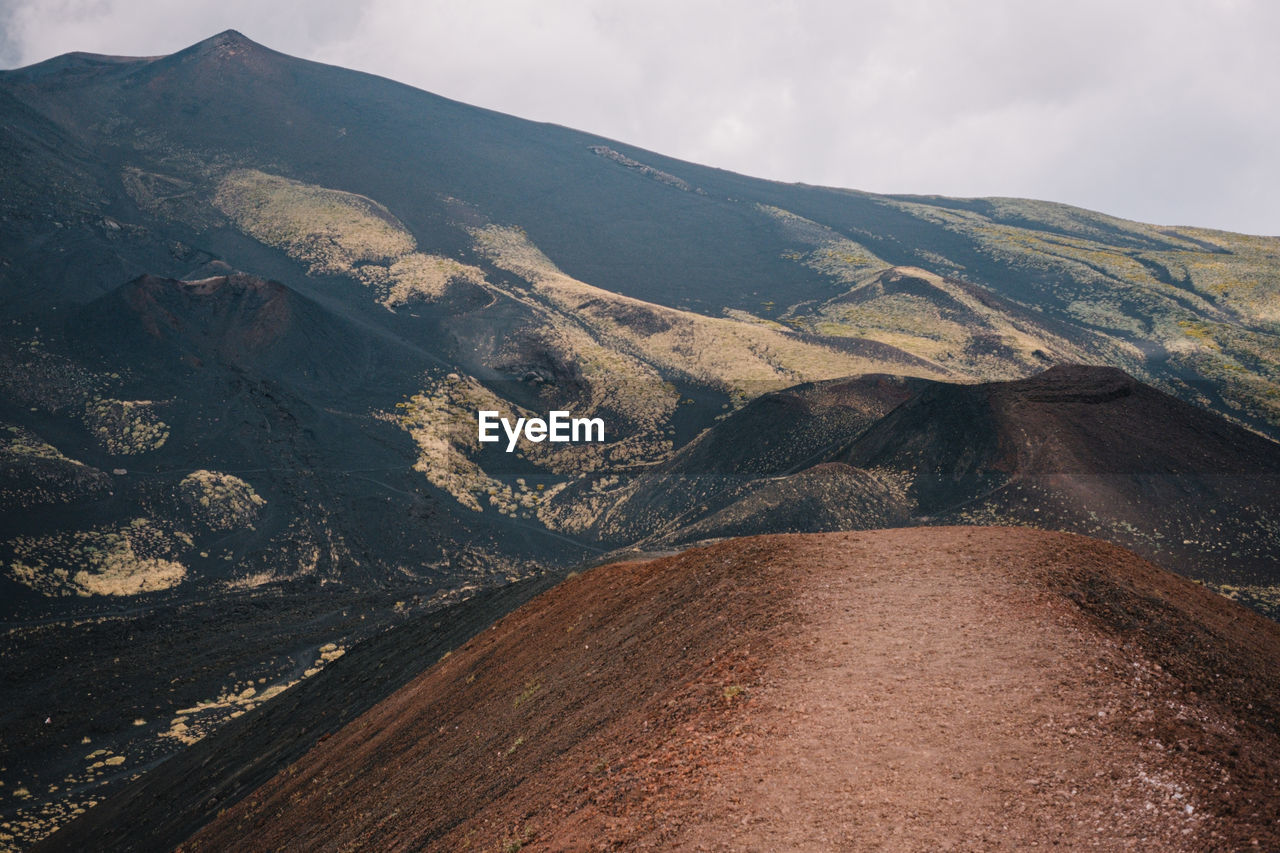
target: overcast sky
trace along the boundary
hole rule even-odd
[[[764,177],[888,192],[1021,196],[1062,201],[1158,224],[1192,224],[1280,236],[1280,3],[1273,0],[1080,0],[1068,3],[1019,0],[895,0],[875,3],[670,0],[625,3],[600,0],[150,0],[0,0],[0,66],[13,68],[71,50],[136,55],[169,53],[229,27],[282,52],[381,74],[468,103],[586,130],[678,157]]]

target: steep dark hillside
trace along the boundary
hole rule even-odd
[[[491,625],[493,621],[550,587],[563,576],[557,573],[475,593],[473,597],[426,614],[398,615],[389,629],[354,645],[319,677],[307,679],[268,704],[264,703],[230,721],[224,728],[184,750],[138,778],[121,779],[120,791],[36,849],[52,850],[99,850],[169,851],[219,814],[280,772],[320,742],[416,676],[427,666]]]
[[[718,423],[663,465],[638,477],[604,516],[610,528],[653,546],[770,532],[809,532],[937,523],[1012,524],[1081,532],[1120,544],[1190,577],[1213,584],[1271,614],[1279,613],[1276,589],[1280,571],[1280,445],[1209,412],[1176,399],[1110,367],[1058,366],[1024,380],[973,385],[878,377],[806,386],[764,396]]]
[[[88,351],[85,356],[97,363],[132,360],[150,366],[155,374],[167,368],[194,373],[205,367],[226,367],[267,378],[318,395],[345,397],[383,372],[398,366],[404,375],[412,375],[415,366],[406,347],[392,353],[388,344],[340,319],[280,283],[240,274],[188,281],[143,276],[86,305],[77,315],[70,334]],[[131,358],[121,357],[126,347],[136,348]]]
[[[655,469],[644,473],[602,512],[592,531],[608,542],[623,543],[646,538],[658,538],[741,498],[765,480],[772,482],[821,462],[835,450],[915,394],[922,383],[916,379],[882,375],[866,376],[807,384],[765,394],[724,418]],[[751,522],[740,522],[739,532],[717,535],[788,531],[789,524],[762,506]],[[843,488],[827,494],[823,478],[806,477],[798,481],[815,499],[833,505],[842,503]],[[899,516],[885,508],[889,515],[874,511],[848,516],[885,520]],[[800,529],[813,532],[823,528],[806,526]],[[838,479],[858,475],[832,474]],[[877,523],[848,526],[884,526]],[[812,521],[825,516],[820,511]]]
[[[1013,523],[1076,530],[1117,541],[1173,569],[1216,583],[1274,585],[1280,565],[1280,506],[1275,485],[1280,481],[1280,445],[1141,383],[1115,369],[1062,366],[1022,381],[965,386],[925,383],[920,393],[860,436],[834,458],[900,479],[918,514],[946,522]]]

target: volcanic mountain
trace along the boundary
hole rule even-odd
[[[605,542],[621,543],[660,538],[665,531],[675,530],[742,497],[743,492],[825,461],[833,452],[915,394],[923,380],[877,374],[800,385],[762,395],[717,422],[667,460],[633,480],[596,519],[591,531]],[[784,519],[774,516],[749,533],[786,532]],[[836,493],[829,493],[829,507],[842,501]],[[852,521],[842,526],[883,527],[884,523],[855,525]],[[815,482],[812,491],[824,492]],[[817,525],[821,512],[810,522]],[[822,479],[821,472],[808,477]]]
[[[187,281],[143,276],[87,304],[71,328],[77,342],[92,350],[86,355],[96,361],[106,361],[122,339],[133,342],[142,358],[159,368],[181,365],[198,369],[210,362],[320,392],[345,395],[396,363],[393,356],[385,357],[383,364],[376,364],[370,351],[380,342],[376,337],[361,334],[359,329],[282,284],[240,273]],[[340,363],[325,356],[333,350],[346,356]],[[345,371],[336,375],[323,372],[336,367]]]
[[[1025,849],[1032,844],[1173,849],[1266,849],[1280,844],[1275,779],[1280,770],[1280,626],[1113,546],[1077,536],[1029,530],[951,527],[735,540],[660,560],[609,565],[572,578],[494,625],[312,749],[181,844],[180,850],[269,850],[362,847],[427,849],[828,849],[891,843],[909,849]],[[94,838],[118,849],[163,849],[135,829],[153,824],[141,811],[126,825],[87,818],[51,839],[60,850]],[[169,814],[161,799],[134,805]]]
[[[881,375],[807,385],[763,395],[703,433],[663,465],[636,479],[595,528],[605,541],[641,541],[654,548],[720,537],[773,532],[814,532],[928,524],[1008,524],[1074,531],[1112,541],[1196,579],[1261,591],[1275,585],[1280,564],[1280,444],[1159,391],[1113,368],[1063,365],[1022,380],[967,385]],[[1270,613],[1274,603],[1254,601]]]
[[[1080,531],[1124,544],[1160,563],[1197,579],[1236,583],[1273,583],[1280,556],[1274,531],[1280,530],[1280,504],[1273,486],[1280,475],[1280,445],[1143,384],[1115,369],[1061,366],[1024,380],[965,386],[932,383],[833,457],[838,461],[899,476],[916,513],[945,522],[1023,524]]]
[[[579,565],[607,549],[654,548],[740,533],[969,521],[1058,526],[1108,537],[1265,607],[1275,593],[1272,445],[1236,429],[1280,438],[1280,243],[1276,239],[1137,223],[1043,201],[890,196],[761,180],[676,160],[584,132],[502,116],[380,78],[284,56],[229,30],[167,57],[71,55],[0,73],[0,586],[4,625],[0,678],[12,686],[0,716],[0,818],[39,838],[123,780],[325,669],[359,641],[489,588]],[[565,446],[522,441],[514,453],[476,442],[475,413],[484,408],[530,418],[557,409],[605,420],[608,442]],[[1198,411],[1142,389],[1102,403],[1034,401],[996,388],[1065,364],[1109,365]],[[1082,470],[1096,444],[1168,433],[1182,457],[1153,441],[1132,443],[1155,468],[1117,471],[1122,454],[1108,450]],[[976,415],[970,422],[945,413],[950,401]],[[1089,413],[1122,412],[1115,423],[1095,423]],[[931,470],[916,470],[915,449],[928,454]]]

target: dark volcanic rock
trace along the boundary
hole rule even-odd
[[[1023,381],[971,385],[924,383],[920,392],[832,457],[874,471],[890,471],[907,483],[917,514],[938,520],[1022,524],[1080,531],[1110,539],[1192,577],[1219,582],[1274,584],[1280,576],[1280,492],[1280,444],[1139,382],[1112,367],[1060,366]]]
[[[144,275],[83,307],[71,326],[78,341],[97,361],[133,361],[147,364],[154,372],[197,373],[204,369],[232,368],[325,396],[342,396],[363,381],[388,381],[377,374],[406,355],[382,341],[361,333],[356,327],[283,284],[240,273],[189,281]]]

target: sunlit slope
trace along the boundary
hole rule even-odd
[[[85,260],[103,258],[92,273],[70,282],[17,247],[2,284],[25,298],[117,284],[123,270],[179,275],[208,255],[284,279],[288,284],[336,276],[360,283],[374,301],[403,314],[486,299],[478,290],[530,283],[538,300],[560,311],[575,311],[600,343],[670,371],[709,374],[717,382],[859,373],[866,361],[921,360],[901,372],[980,380],[1026,375],[1052,363],[1083,360],[1122,368],[1263,430],[1275,430],[1278,405],[1276,239],[1150,226],[1042,201],[888,197],[808,186],[776,184],[670,159],[560,127],[529,123],[429,95],[381,79],[281,56],[230,32],[158,60],[68,57],[3,75],[17,121],[8,133],[36,132],[52,121],[69,142],[89,151],[91,180],[71,180],[63,166],[51,200]],[[860,368],[767,334],[789,328],[838,341]],[[750,332],[694,319],[658,330],[647,305],[684,309],[720,321],[727,316],[761,328]],[[579,284],[640,301],[599,305]],[[532,267],[517,257],[530,247],[550,263]],[[572,341],[552,340],[553,349],[579,349]],[[160,239],[187,249],[158,252]]]
[[[177,480],[193,472],[268,469],[282,445],[301,461],[356,456],[388,480],[326,464],[343,482],[254,485],[267,502],[263,526],[278,525],[284,507],[306,505],[282,552],[293,555],[271,577],[290,577],[316,561],[337,565],[366,550],[375,576],[410,559],[409,549],[353,548],[333,523],[362,482],[410,516],[425,502],[450,531],[496,524],[494,535],[427,535],[431,565],[480,564],[533,532],[615,541],[676,530],[716,504],[727,480],[666,489],[701,432],[763,392],[870,373],[967,383],[1019,379],[1061,363],[1107,364],[1274,437],[1280,423],[1277,240],[1186,228],[1153,227],[1047,202],[885,196],[764,181],[681,162],[574,131],[505,117],[362,74],[289,58],[229,31],[167,58],[125,59],[73,55],[0,75],[6,126],[2,287],[17,321],[6,333],[6,420],[31,439],[13,443],[6,465],[33,501],[56,467],[75,501],[55,498],[42,537],[102,536],[158,514],[122,504],[94,518],[76,507],[100,494],[106,471],[161,463]],[[480,449],[471,422],[480,407],[531,417],[555,407],[606,420],[607,444]],[[241,375],[263,384],[250,395],[234,451],[211,451],[194,410]],[[262,525],[225,559],[179,539],[154,557],[257,578],[264,568],[251,552],[267,540]],[[254,286],[214,285],[236,268],[261,275]],[[763,513],[791,491],[754,497]],[[865,518],[898,518],[893,500]],[[49,182],[44,197],[30,189],[41,175]]]

